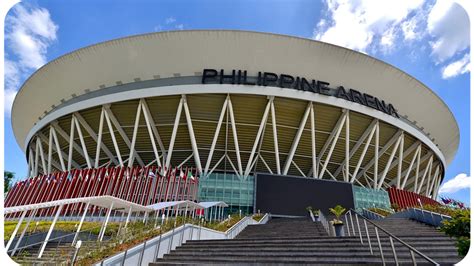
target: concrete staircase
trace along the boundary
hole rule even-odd
[[[413,220],[402,218],[389,218],[385,219],[372,221],[375,223],[435,261],[441,264],[452,265],[458,262],[463,258],[458,255],[455,244],[455,240],[447,236],[442,232],[433,227]],[[389,261],[393,260],[393,253],[388,236],[379,230],[379,235],[381,239],[384,255]],[[394,244],[399,260],[404,261],[409,261],[411,257],[409,250],[394,239]],[[379,255],[379,251],[375,231],[373,226],[368,226],[372,244],[374,250],[374,254]],[[362,236],[365,244],[367,244],[366,238],[367,238],[363,223],[360,219],[359,221],[361,226]],[[418,262],[425,262],[421,257],[415,256]],[[354,220],[356,236],[359,236],[357,230],[357,226]],[[353,235],[352,227],[349,234]]]
[[[378,244],[373,226],[369,225],[369,234],[373,250],[373,255],[369,250],[366,233],[362,221],[359,219],[364,244],[361,244],[358,232],[354,235],[351,227],[351,236],[337,238],[328,236],[321,223],[313,223],[308,219],[294,219],[274,218],[264,225],[250,225],[234,239],[224,240],[211,240],[189,241],[151,265],[172,264],[309,264],[347,264],[358,265],[362,264],[381,265],[381,259]],[[454,240],[446,236],[436,228],[406,219],[385,219],[374,222],[437,262],[443,265],[452,265],[462,259],[457,254]],[[392,266],[395,262],[394,257],[388,236],[379,230],[382,249],[386,263]],[[399,264],[412,265],[411,252],[404,246],[393,239]],[[418,265],[431,265],[416,254],[415,257]]]
[[[377,264],[381,262],[376,256],[371,255],[367,247],[361,245],[358,237],[349,237],[337,238],[328,236],[321,223],[314,223],[307,219],[274,218],[265,225],[250,225],[234,239],[224,240],[211,240],[189,241],[151,265],[170,264],[367,264]]]

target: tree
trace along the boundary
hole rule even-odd
[[[14,177],[15,173],[7,171],[4,171],[4,193],[8,192],[8,191],[11,187],[11,182]]]

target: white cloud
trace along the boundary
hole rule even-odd
[[[471,184],[471,177],[466,175],[465,173],[462,173],[457,175],[457,176],[443,184],[440,188],[439,193],[454,193],[458,191],[466,188],[470,188]]]
[[[462,51],[469,47],[470,42],[469,39],[469,20],[468,16],[462,7],[456,3],[446,0],[438,0],[431,10],[428,17],[427,24],[427,29],[429,33],[434,39],[430,44],[432,49],[432,53],[438,62],[443,62],[453,56],[457,53]]]
[[[167,24],[171,24],[177,21],[176,20],[174,17],[170,17],[166,19],[165,22]]]
[[[447,79],[452,78],[470,71],[471,64],[470,62],[469,53],[466,53],[463,58],[449,64],[442,69],[442,75],[443,79]]]
[[[4,63],[5,86],[4,95],[4,114],[10,115],[11,108],[15,97],[17,93],[17,89],[20,84],[20,75],[19,70],[15,62],[10,60],[6,59]]]
[[[418,16],[415,16],[411,19],[409,19],[403,22],[402,21],[401,27],[404,36],[404,40],[409,41],[416,39],[418,35],[418,39],[422,35],[416,31],[417,25],[419,23],[419,19]]]
[[[384,32],[380,40],[380,44],[384,49],[384,50],[388,52],[389,51],[392,49],[395,41],[396,36],[395,29],[394,27],[391,27]]]
[[[179,30],[183,30],[184,29],[184,25],[182,24],[178,24],[174,26],[176,27],[175,28]]]
[[[325,22],[319,23],[315,30],[313,37],[318,40],[331,43],[360,51],[365,52],[375,39],[380,39],[379,44],[386,47],[393,45],[395,38],[395,28],[399,26],[405,20],[411,12],[419,8],[424,4],[424,0],[392,0],[388,1],[370,0],[326,0],[327,2],[329,17],[329,23]],[[391,36],[384,36],[384,33],[391,33]]]
[[[14,7],[11,14],[6,18],[5,37],[7,47],[11,52],[11,56],[6,55],[5,64],[5,113],[10,116],[11,107],[13,100],[20,85],[20,80],[46,63],[47,60],[46,55],[47,49],[57,38],[57,34],[58,26],[52,21],[49,13],[47,9],[36,7],[29,7],[19,4]],[[11,60],[13,54],[15,61]]]

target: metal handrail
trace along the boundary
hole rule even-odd
[[[329,236],[331,236],[331,230],[328,228],[330,228],[329,223],[326,217],[321,210],[319,213],[319,219],[326,231]]]
[[[414,265],[416,265],[415,253],[420,256],[425,260],[430,263],[434,265],[438,265],[440,264],[430,258],[396,236],[386,230],[382,227],[376,224],[359,213],[353,209],[351,209],[345,213],[347,222],[347,214],[349,214],[351,219],[351,223],[354,235],[356,235],[355,231],[355,227],[352,218],[352,214],[353,212],[356,219],[358,233],[359,237],[362,244],[363,244],[362,232],[360,227],[358,217],[362,218],[364,222],[365,230],[369,247],[371,254],[373,254],[372,246],[370,240],[370,236],[368,231],[367,222],[374,227],[379,249],[383,265],[386,265],[385,261],[379,235],[378,230],[380,230],[389,236],[390,243],[394,257],[395,263],[397,265],[399,265],[396,251],[394,246],[393,239],[394,239],[410,250],[411,258]],[[350,226],[347,224],[347,228]]]
[[[230,228],[223,233],[226,235],[226,238],[234,238],[236,234],[234,233],[238,230],[241,229],[241,225],[245,225],[245,223],[247,223],[246,225],[248,225],[249,220],[253,218],[250,216],[245,216],[245,217],[240,220],[240,221],[235,224]],[[236,233],[240,233],[240,231]]]
[[[103,262],[120,255],[121,265],[126,265],[126,261],[128,257],[128,253],[133,249],[139,249],[139,260],[141,265],[144,259],[144,253],[146,248],[154,248],[154,259],[157,259],[160,252],[160,247],[165,238],[169,239],[165,248],[166,250],[164,254],[167,254],[171,251],[172,247],[180,246],[188,240],[194,240],[194,235],[192,231],[190,231],[190,237],[184,239],[184,233],[187,227],[192,229],[190,230],[198,230],[196,240],[201,240],[201,231],[203,228],[201,223],[202,219],[198,219],[198,224],[188,223],[185,222],[181,225],[177,227],[173,227],[170,231],[163,233],[160,226],[160,234],[154,238],[146,240],[142,243],[110,257],[96,264],[106,264]],[[235,224],[225,232],[215,231],[221,234],[227,239],[235,237],[239,233],[249,224],[252,217],[250,216],[244,216]],[[178,241],[174,241],[174,236],[178,234],[181,236]],[[204,228],[207,230],[216,231],[215,230],[208,228]]]

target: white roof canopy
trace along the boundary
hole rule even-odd
[[[105,208],[110,208],[111,204],[114,203],[112,210],[127,212],[131,209],[132,212],[136,212],[140,211],[149,212],[160,210],[170,207],[182,210],[189,209],[187,210],[204,209],[217,206],[220,207],[229,207],[224,201],[210,202],[205,202],[197,203],[190,201],[179,201],[161,202],[151,205],[145,206],[131,202],[115,197],[107,195],[102,196],[86,197],[79,198],[67,199],[25,205],[17,206],[5,208],[4,214],[19,212],[38,209],[54,207],[68,204],[79,203],[89,203],[93,205]]]
[[[199,205],[200,205],[204,208],[207,209],[205,208],[216,207],[228,207],[228,206],[225,202],[221,201],[217,201],[213,202],[200,202]]]
[[[164,209],[170,207],[175,208],[184,209],[188,208],[188,210],[199,209],[203,208],[200,204],[190,201],[185,200],[187,201],[180,201],[160,202],[152,205],[148,205],[147,207],[152,209],[155,211]]]
[[[65,199],[59,200],[33,204],[17,206],[5,208],[4,213],[5,214],[45,208],[48,208],[63,205],[75,203],[89,203],[93,205],[106,208],[110,208],[112,202],[114,203],[113,210],[128,212],[131,207],[132,212],[142,211],[149,212],[154,210],[151,208],[147,207],[115,197],[107,195],[103,196],[85,197],[79,198]]]

